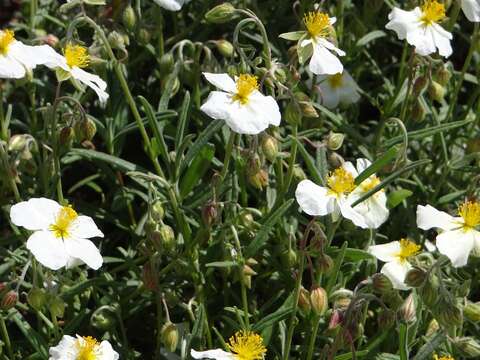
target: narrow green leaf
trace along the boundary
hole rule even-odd
[[[331,272],[331,275],[328,280],[326,288],[327,293],[331,293],[330,292],[337,281],[337,277],[341,266],[343,262],[347,249],[348,243],[344,242],[337,256],[334,261],[334,266]]]
[[[413,360],[424,360],[431,359],[433,354],[445,341],[447,339],[445,334],[443,332],[439,332],[435,335],[424,344],[418,351]]]
[[[358,185],[360,184],[369,177],[383,169],[384,167],[396,158],[398,151],[398,147],[392,147],[384,153],[380,158],[375,161],[367,168],[360,174],[355,178],[355,184]]]
[[[75,157],[95,162],[95,161],[102,162],[108,164],[117,169],[124,172],[131,171],[137,171],[141,169],[137,165],[117,157],[101,152],[93,150],[85,149],[71,149],[67,158],[66,156],[63,160],[64,163],[68,164],[76,161]]]
[[[356,46],[361,47],[362,47],[375,40],[386,36],[386,34],[384,31],[380,30],[375,30],[365,35],[357,41]]]
[[[387,206],[390,209],[392,209],[399,205],[402,201],[411,196],[413,193],[412,191],[405,189],[400,189],[393,192],[392,192],[388,195]]]
[[[267,328],[272,326],[285,319],[292,313],[293,309],[291,306],[290,308],[284,309],[279,309],[273,313],[270,314],[266,316],[259,321],[253,326],[253,330],[257,332],[260,332]]]
[[[214,262],[208,263],[204,266],[209,267],[215,267],[219,268],[232,267],[238,266],[239,265],[235,262],[231,261],[217,261],[219,262]]]
[[[180,184],[180,197],[183,198],[189,194],[190,192],[210,167],[210,164],[214,156],[215,151],[215,147],[210,144],[206,144],[195,157],[182,178]]]
[[[299,40],[305,33],[305,31],[295,31],[293,32],[289,32],[280,34],[279,37],[286,40],[295,41]]]
[[[183,102],[181,108],[179,119],[179,124],[178,122],[177,129],[175,139],[175,149],[177,150],[181,144],[182,144],[186,125],[187,123],[190,104],[190,92],[186,91]]]
[[[324,180],[323,182],[322,176],[319,169],[315,166],[315,161],[313,158],[307,151],[301,142],[298,141],[298,139],[291,137],[292,141],[294,141],[297,143],[298,149],[301,155],[305,162],[305,164],[311,176],[316,183],[324,185]]]

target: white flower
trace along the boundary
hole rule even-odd
[[[78,335],[74,338],[65,334],[57,346],[49,348],[49,360],[106,360],[115,360],[119,359],[118,353],[114,350],[109,342],[105,340],[99,343],[97,340],[89,336],[87,337],[82,337]]]
[[[480,223],[480,203],[467,201],[460,206],[458,211],[459,217],[454,217],[444,212],[440,211],[429,205],[423,206],[419,205],[417,208],[417,223],[418,227],[424,230],[435,228],[442,230],[436,237],[436,246],[439,252],[447,256],[451,261],[453,266],[458,267],[466,265],[471,252],[480,253],[480,232],[475,229]]]
[[[205,78],[212,84],[223,91],[212,91],[209,96],[206,102],[201,106],[201,110],[214,119],[221,119],[225,121],[232,131],[242,134],[258,134],[267,128],[270,124],[276,126],[280,124],[281,116],[278,105],[273,97],[269,96],[265,96],[259,92],[259,88],[256,77],[251,75],[245,74],[241,75],[234,81],[231,77],[226,74],[220,74],[204,73]]]
[[[172,11],[179,11],[182,7],[184,4],[190,2],[187,0],[154,0],[158,5],[167,10]]]
[[[341,213],[343,217],[349,219],[356,225],[363,228],[369,228],[365,219],[361,214],[351,207],[352,202],[348,199],[348,195],[355,189],[354,178],[359,175],[351,162],[345,162],[342,166],[334,170],[327,178],[327,187],[318,186],[309,180],[302,180],[298,185],[295,193],[296,199],[301,209],[306,213],[313,216],[323,216],[328,214],[332,214],[334,219]]]
[[[332,33],[332,25],[337,21],[335,17],[330,18],[327,14],[318,11],[310,12],[304,16],[304,21],[309,37],[300,42],[300,47],[313,46],[313,53],[309,65],[309,70],[318,75],[327,74],[333,75],[338,73],[342,73],[343,69],[343,65],[334,53],[340,56],[344,56],[345,52],[337,48],[333,43],[328,40]]]
[[[388,219],[389,211],[386,206],[387,200],[384,189],[382,189],[371,196],[354,207],[354,210],[363,216],[368,228],[378,228]],[[353,203],[375,187],[380,184],[380,179],[375,175],[371,175],[355,188],[348,197],[349,203]],[[360,174],[371,165],[371,161],[361,158],[363,159],[357,159],[356,169],[359,175]]]
[[[323,75],[319,77],[319,83],[316,87],[320,95],[322,105],[323,105],[330,109],[336,108],[339,104],[346,105],[352,104],[358,101],[360,98],[358,85],[345,69],[343,72],[332,75]]]
[[[473,22],[480,22],[480,0],[461,0],[461,6],[463,11],[465,15],[468,19],[469,20]]]
[[[99,98],[100,101],[103,105],[108,99],[110,95],[106,92],[107,86],[106,82],[102,80],[99,76],[87,72],[81,69],[89,65],[90,60],[88,52],[86,48],[78,45],[67,44],[63,56],[55,52],[55,58],[47,65],[51,68],[58,68],[61,70],[57,73],[60,74],[61,80],[66,80],[70,77],[79,81],[94,90]]]
[[[13,30],[0,30],[0,78],[22,78],[25,76],[27,71],[30,71],[38,65],[48,63],[52,57],[57,53],[48,45],[34,46],[28,46],[15,39]]]
[[[103,233],[96,226],[91,217],[78,215],[74,209],[68,206],[63,206],[52,200],[44,198],[34,198],[12,205],[10,212],[10,217],[13,224],[34,231],[27,241],[27,247],[41,264],[51,269],[56,270],[82,261],[92,268],[97,269],[102,265],[103,261],[101,254],[92,241],[87,239],[94,237],[103,237]]]
[[[400,40],[406,39],[408,43],[414,46],[417,53],[423,56],[435,53],[438,49],[440,55],[446,57],[450,56],[452,52],[452,48],[450,42],[452,38],[452,34],[441,27],[438,22],[445,17],[445,6],[434,0],[426,0],[422,7],[417,7],[410,11],[405,11],[395,7],[388,16],[390,21],[386,26],[387,29],[392,30],[396,32]]]
[[[381,270],[381,272],[390,279],[394,288],[402,290],[410,289],[404,282],[406,274],[412,269],[412,265],[409,263],[408,259],[418,253],[420,249],[420,246],[406,239],[402,239],[399,241],[394,241],[386,244],[370,246],[368,251],[378,259],[385,263]]]
[[[228,347],[231,352],[228,352],[221,349],[217,349],[204,351],[199,351],[191,350],[191,354],[192,358],[197,359],[233,360],[263,360],[267,350],[263,344],[263,340],[261,336],[255,333],[248,331],[240,331],[230,338],[229,341]]]

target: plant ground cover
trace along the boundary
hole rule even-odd
[[[110,0],[10,0],[1,2],[0,59],[0,359],[112,360],[117,359],[309,359],[447,360],[480,358],[480,248],[479,153],[479,42],[480,0],[339,1],[287,0]]]

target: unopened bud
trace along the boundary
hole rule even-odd
[[[131,31],[135,28],[137,18],[136,15],[135,11],[131,5],[128,5],[124,10],[123,14],[122,15],[122,20],[123,24],[127,30]]]
[[[432,81],[428,89],[428,92],[431,99],[437,101],[437,102],[441,102],[445,96],[446,90],[441,84],[435,81]]]
[[[385,294],[391,291],[393,288],[392,281],[391,283],[390,279],[383,274],[379,273],[375,273],[371,278],[374,291],[380,294]]]
[[[341,167],[344,163],[345,162],[342,156],[335,152],[331,152],[328,157],[328,160],[332,168],[336,169],[337,168]]]
[[[421,122],[424,121],[426,115],[426,111],[425,107],[420,99],[416,99],[413,104],[412,107],[411,112],[411,116],[410,114],[411,119],[417,122]]]
[[[335,133],[331,132],[328,136],[327,141],[327,146],[329,150],[336,151],[340,149],[343,143],[345,136],[344,134],[340,133]]]
[[[113,306],[104,305],[94,311],[90,319],[90,324],[95,328],[102,331],[106,331],[115,328],[117,320],[115,312]]]
[[[179,338],[179,335],[178,330],[176,325],[170,322],[168,322],[162,327],[161,332],[161,338],[164,345],[168,350],[168,351],[173,352],[176,350]]]
[[[175,235],[174,231],[170,226],[166,225],[162,225],[159,229],[163,248],[168,252],[170,252],[174,250],[176,246],[175,239]]]
[[[75,133],[73,128],[70,126],[64,126],[60,131],[59,137],[59,141],[60,145],[69,148],[72,144],[73,141],[75,137]]]
[[[233,44],[226,40],[220,40],[215,42],[216,47],[220,54],[226,58],[231,58],[234,53],[234,49]]]
[[[108,35],[107,39],[108,39],[109,44],[113,49],[117,49],[124,50],[125,48],[125,37],[116,31],[111,31]]]
[[[300,289],[298,301],[298,305],[305,315],[309,314],[311,310],[310,295],[309,291],[302,286]]]
[[[293,101],[292,101],[287,104],[284,115],[285,119],[289,124],[294,125],[298,125],[301,123],[302,117],[302,110],[299,104],[297,104]]]
[[[293,170],[293,174],[294,178],[298,181],[301,181],[307,179],[307,177],[302,167],[298,164],[294,164]]]
[[[62,298],[56,295],[51,297],[49,301],[49,308],[51,315],[55,317],[62,318],[64,315],[65,308],[65,304]]]
[[[254,219],[252,215],[249,211],[245,210],[239,214],[239,220],[241,224],[242,225],[248,229],[252,229],[254,225]]]
[[[290,248],[291,249],[286,249],[283,251],[282,252],[281,257],[283,265],[287,268],[290,268],[294,266],[297,262],[297,255],[296,251]]]
[[[438,286],[439,288],[438,280],[439,279],[434,276],[430,276],[427,280],[423,286],[419,288],[419,294],[421,298],[422,301],[429,307],[433,307],[437,301],[438,299]]]
[[[202,209],[202,218],[204,223],[206,227],[210,227],[217,221],[218,217],[218,203],[217,203],[213,201],[209,201]]]
[[[416,321],[416,308],[415,299],[413,293],[409,293],[411,294],[406,298],[404,302],[398,311],[398,315],[400,320],[406,323],[411,323]]]
[[[416,97],[420,95],[422,93],[426,86],[428,82],[428,77],[424,76],[420,76],[420,77],[416,79],[413,85],[412,94]]]
[[[479,342],[472,337],[461,337],[463,338],[458,338],[454,339],[453,343],[456,349],[466,358],[477,358],[477,360],[480,356],[480,346]]]
[[[479,322],[480,320],[480,302],[475,303],[468,301],[466,305],[464,306],[463,311],[464,314],[466,318],[474,322]]]
[[[429,337],[431,336],[439,330],[439,325],[437,321],[438,320],[432,319],[429,324],[426,331],[426,336]]]
[[[380,329],[386,330],[393,326],[395,322],[395,312],[391,310],[387,309],[385,309],[379,314],[377,319],[378,323]]]
[[[310,101],[301,101],[299,102],[302,112],[302,113],[305,117],[312,118],[317,118],[319,117],[318,113],[314,107],[312,102]]]
[[[251,174],[248,178],[249,181],[252,186],[260,190],[261,190],[268,185],[268,172],[263,169],[260,169],[257,173],[253,174]]]
[[[449,329],[453,326],[459,326],[462,324],[463,320],[462,310],[456,305],[447,300],[441,299],[437,305],[434,312],[435,313],[435,317],[439,323],[445,328]]]
[[[82,142],[85,140],[91,141],[95,135],[97,130],[95,122],[88,118],[87,118],[83,120],[76,121],[74,125],[74,131],[78,141]]]
[[[210,10],[205,14],[205,18],[209,23],[220,24],[225,23],[231,21],[235,17],[235,13],[236,9],[231,3],[227,2],[216,6]]]
[[[138,30],[137,35],[137,39],[140,44],[145,45],[149,43],[151,39],[151,35],[149,31],[145,28],[142,28]]]
[[[427,273],[421,269],[416,267],[415,267],[409,271],[406,275],[405,280],[405,284],[406,284],[411,287],[420,287],[425,281],[427,277]]]
[[[438,83],[444,86],[448,83],[452,75],[451,72],[447,66],[440,66],[437,70],[435,74],[435,77]]]
[[[317,263],[318,271],[323,274],[328,274],[333,268],[334,264],[333,260],[329,255],[325,254],[321,254],[317,259]]]
[[[162,220],[163,220],[165,213],[162,202],[160,200],[156,200],[152,205],[151,210],[151,216],[153,221],[155,222],[159,222]]]
[[[318,287],[311,290],[310,295],[310,300],[312,308],[312,309],[316,315],[323,315],[328,308],[328,297],[326,292],[323,288],[319,287]]]
[[[270,162],[274,162],[275,161],[278,154],[278,141],[273,137],[269,135],[264,135],[262,139],[261,145],[262,151],[265,156]]]
[[[164,77],[170,75],[174,68],[174,58],[172,54],[170,53],[165,53],[164,55],[160,57],[159,64],[159,68],[161,76]]]
[[[30,306],[34,309],[37,310],[41,310],[44,306],[46,302],[47,298],[45,291],[39,288],[32,288],[29,292],[27,296],[27,301]]]
[[[11,290],[4,294],[0,303],[0,309],[4,310],[8,310],[12,308],[16,305],[18,299],[18,295],[16,291]]]
[[[342,324],[343,320],[343,312],[340,310],[334,310],[330,318],[328,328],[330,330],[332,330],[336,328]]]

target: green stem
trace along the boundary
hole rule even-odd
[[[2,334],[2,337],[4,341],[10,359],[14,359],[13,349],[12,348],[8,331],[6,327],[5,320],[5,316],[2,314],[0,314],[0,330]]]
[[[58,82],[54,102],[51,108],[51,139],[53,151],[54,166],[54,170],[56,175],[56,190],[59,203],[62,204],[64,200],[61,179],[60,155],[59,146],[59,134],[57,130],[57,120],[56,112],[59,102],[61,86],[61,82]]]
[[[229,164],[233,151],[234,144],[236,139],[236,135],[237,134],[232,131],[231,130],[230,134],[226,149],[224,160],[223,167],[220,174],[221,181],[223,181],[228,171]]]
[[[318,316],[314,316],[313,321],[312,331],[309,342],[308,351],[306,360],[311,360],[313,356],[314,348],[318,331],[320,320]]]
[[[15,181],[15,177],[10,166],[7,154],[3,144],[0,141],[0,155],[2,163],[6,173],[8,174],[8,180],[16,201],[20,203],[21,199],[17,185]]]
[[[296,160],[297,146],[297,141],[294,141],[297,139],[298,133],[298,125],[296,124],[292,126],[292,138],[290,152],[290,156],[288,164],[288,169],[286,181],[285,180],[283,192],[284,193],[288,192],[288,190],[291,184],[293,178],[294,170],[294,165]]]
[[[399,343],[400,360],[408,360],[409,358],[408,353],[409,355],[408,342],[408,325],[404,323],[400,324],[399,334],[399,338],[400,344]]]
[[[238,234],[234,226],[232,224],[231,229],[234,239],[236,250],[238,255],[241,259],[241,264],[239,268],[239,276],[241,288],[242,305],[243,309],[245,325],[246,326],[246,330],[250,330],[249,313],[248,301],[247,294],[247,290],[245,284],[243,280],[244,275],[243,272],[244,260],[243,255],[241,251],[241,246],[240,241],[238,237]]]

